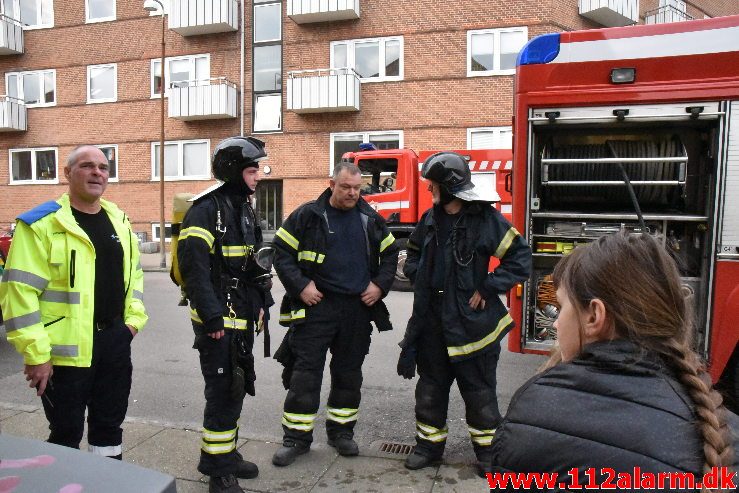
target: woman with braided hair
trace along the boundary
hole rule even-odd
[[[736,472],[733,454],[739,420],[723,406],[720,394],[714,390],[701,358],[693,351],[691,309],[682,291],[678,268],[663,246],[650,235],[615,234],[602,237],[562,258],[552,276],[561,308],[555,325],[559,342],[544,370],[518,390],[498,431],[493,445],[493,472],[559,472],[559,483],[572,484],[575,474],[581,485],[609,483],[619,488],[673,491],[685,488],[681,483],[649,484],[660,472],[692,473],[698,481],[713,468],[727,468],[717,474]]]

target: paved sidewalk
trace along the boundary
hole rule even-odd
[[[259,476],[251,480],[240,480],[241,485],[246,491],[261,492],[422,492],[426,493],[479,492],[488,491],[487,482],[476,475],[470,464],[447,464],[418,471],[408,471],[403,466],[403,455],[381,452],[373,448],[361,448],[359,457],[346,458],[340,456],[323,442],[314,443],[309,454],[299,457],[294,464],[285,468],[277,468],[271,464],[271,456],[280,444],[245,438],[239,440],[238,448],[245,458],[256,463],[260,470]],[[129,462],[174,476],[177,481],[177,491],[181,493],[203,493],[208,491],[207,479],[195,469],[199,452],[200,433],[196,430],[184,429],[171,425],[129,418],[124,423],[124,460]],[[0,403],[0,431],[9,435],[44,440],[49,435],[43,408]],[[82,449],[88,446],[83,440]]]

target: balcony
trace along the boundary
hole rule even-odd
[[[237,118],[238,91],[235,84],[222,77],[202,80],[179,81],[172,84],[169,90],[168,117],[184,121],[216,119]]]
[[[2,14],[0,14],[0,55],[10,55],[23,54],[24,50],[24,41],[22,24],[18,21]]]
[[[360,111],[361,85],[359,76],[352,68],[340,68],[338,69],[325,69],[294,71],[288,73],[287,88],[287,109],[297,113],[310,113]]]
[[[13,97],[2,95],[0,98],[0,132],[23,131],[27,131],[27,110],[23,101]]]
[[[667,5],[647,12],[645,14],[645,24],[657,24],[677,22],[685,21],[694,19],[693,17],[671,5]]]
[[[169,28],[183,36],[189,36],[238,31],[238,0],[172,0],[169,16]]]
[[[637,23],[639,19],[639,4],[638,0],[579,0],[579,14],[606,27],[616,27],[630,25]]]
[[[287,15],[295,22],[299,24],[358,19],[360,18],[360,13],[359,0],[288,0],[287,11]]]

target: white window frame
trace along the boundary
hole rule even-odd
[[[57,147],[38,147],[36,148],[17,148],[8,150],[9,167],[8,170],[9,185],[26,185],[49,184],[59,184],[59,155]],[[50,150],[54,151],[54,157],[56,165],[55,176],[54,180],[41,180],[36,177],[36,153],[40,151],[50,151]],[[12,167],[12,161],[13,153],[17,152],[31,152],[31,168],[32,180],[13,180]]]
[[[271,133],[282,133],[282,92],[275,92],[273,93],[258,93],[254,95],[254,112],[253,131],[260,134]],[[263,129],[257,128],[257,120],[260,115],[258,113],[258,100],[263,97],[268,98],[275,98],[279,100],[279,106],[278,111],[279,121],[278,128]]]
[[[31,30],[53,28],[54,26],[54,0],[49,0],[49,4],[51,9],[50,17],[51,21],[49,24],[43,24],[23,25],[23,30]],[[16,20],[20,21],[20,5],[23,0],[13,0],[13,7],[15,18]],[[41,10],[41,6],[42,0],[30,0],[36,2],[37,9]]]
[[[51,72],[53,79],[54,101],[50,103],[43,102],[39,103],[25,105],[27,108],[48,107],[56,106],[57,99],[56,82],[56,69],[45,69],[43,70],[17,72],[8,72],[5,77],[6,89],[6,94],[11,94],[8,89],[10,76],[16,76],[16,91],[18,99],[25,101],[25,95],[23,91],[22,76],[32,74],[36,74],[42,77],[44,73]]]
[[[151,232],[152,242],[159,242],[160,238],[156,232],[161,223],[157,222],[155,223],[151,223]],[[171,242],[171,223],[165,222],[165,243]],[[167,228],[170,228],[170,235],[166,235]]]
[[[508,150],[512,149],[512,126],[497,126],[493,127],[483,127],[467,128],[467,149],[473,149],[472,142],[472,135],[475,133],[484,133],[491,132],[495,135],[493,138],[497,145],[491,148],[494,149],[499,149]],[[507,147],[501,146],[501,135],[507,132],[511,132],[511,147]]]
[[[348,40],[334,41],[330,43],[330,64],[331,68],[345,68],[335,66],[334,52],[336,46],[342,45],[346,45],[347,51],[347,63],[350,68],[355,69],[356,65],[355,53],[357,45],[378,42],[379,46],[379,52],[378,56],[381,76],[377,77],[359,78],[362,83],[372,82],[402,81],[404,78],[404,36],[392,36],[390,37],[367,38]],[[398,41],[400,45],[399,49],[400,53],[399,60],[399,76],[387,76],[383,75],[385,70],[385,46],[387,41]]]
[[[113,21],[116,20],[117,14],[117,9],[116,0],[110,0],[113,4],[113,15],[108,17],[94,18],[90,18],[90,14],[89,1],[91,0],[85,0],[86,23],[93,23]]]
[[[489,29],[473,30],[467,31],[467,51],[466,55],[467,77],[473,77],[497,75],[512,75],[516,72],[515,68],[502,70],[500,68],[500,37],[501,33],[514,32],[522,32],[526,40],[528,40],[528,26],[518,26],[507,28]],[[494,69],[485,71],[472,71],[472,36],[479,34],[493,34],[494,38],[493,63]]]
[[[87,103],[90,104],[113,102],[117,101],[117,63],[108,63],[110,64],[90,65],[87,66]],[[105,68],[109,68],[113,67],[113,98],[108,98],[92,99],[91,94],[91,71],[95,69]]]
[[[256,31],[253,32],[252,38],[252,42],[257,44],[275,42],[282,40],[282,23],[280,20],[279,25],[279,33],[277,38],[272,39],[268,39],[256,41],[254,38],[256,35]],[[256,13],[257,9],[261,9],[268,8],[277,6],[279,11],[281,12],[281,3],[264,3],[262,4],[254,4],[253,11],[253,18],[256,19]],[[281,14],[280,17],[281,20]]]
[[[191,140],[181,140],[165,141],[165,146],[175,144],[178,146],[177,152],[178,166],[178,175],[174,177],[163,176],[165,181],[199,181],[211,179],[210,168],[210,162],[206,167],[207,172],[203,175],[183,176],[184,164],[184,144],[205,143],[207,147],[206,155],[210,155],[210,139],[193,139]],[[158,147],[160,143],[158,140],[151,143],[151,181],[159,181],[159,177],[155,173],[156,162],[159,152]]]
[[[335,145],[336,138],[341,137],[351,137],[356,136],[361,138],[361,142],[370,142],[371,137],[390,134],[397,134],[399,143],[397,148],[402,149],[404,146],[404,132],[401,130],[384,130],[382,131],[369,131],[347,132],[342,132],[330,133],[329,166],[328,173],[329,177],[333,174],[333,170],[335,165],[334,161]]]
[[[100,149],[105,148],[113,148],[115,153],[116,161],[116,177],[109,177],[108,181],[114,183],[119,182],[120,172],[120,165],[118,145],[116,144],[100,144],[94,146]]]
[[[204,54],[197,54],[173,57],[165,57],[165,63],[167,72],[165,74],[165,81],[166,87],[164,88],[165,98],[169,96],[169,86],[171,82],[171,72],[170,68],[173,61],[188,60],[191,62],[190,75],[189,80],[195,79],[195,69],[196,59],[203,58],[207,60],[208,66],[208,77],[200,79],[207,85],[210,74],[210,53]],[[150,85],[151,99],[159,99],[161,95],[155,93],[155,64],[161,63],[161,58],[156,58],[150,60]]]

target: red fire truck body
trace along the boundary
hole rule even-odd
[[[388,226],[401,247],[398,267],[396,288],[408,290],[409,286],[402,272],[405,259],[406,240],[415,227],[422,214],[432,205],[428,184],[420,176],[421,167],[425,159],[438,151],[428,150],[417,153],[409,149],[394,149],[392,150],[374,150],[345,153],[341,158],[355,163],[361,169],[365,183],[363,190],[363,197],[376,208],[381,215],[388,221]],[[468,159],[473,181],[476,187],[480,187],[489,193],[496,191],[501,200],[493,205],[511,222],[511,188],[512,155],[510,150],[454,150]]]
[[[560,258],[577,245],[615,231],[640,232],[637,214],[617,166],[621,162],[630,178],[649,233],[658,233],[680,265],[684,289],[694,308],[697,349],[706,357],[713,379],[728,378],[730,391],[737,393],[737,343],[739,339],[739,15],[705,20],[549,34],[532,39],[519,55],[515,89],[513,218],[515,226],[526,236],[534,253],[532,276],[511,300],[511,310],[517,327],[509,336],[509,350],[546,353],[557,337],[545,308],[552,303],[549,275]]]

